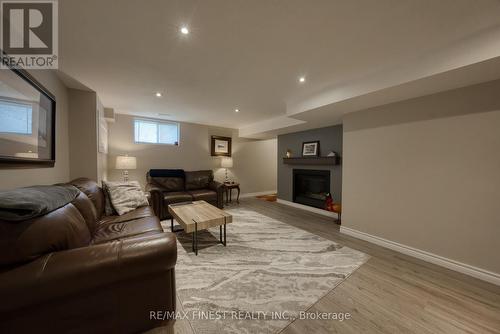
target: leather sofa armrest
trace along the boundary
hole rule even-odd
[[[212,190],[217,191],[221,189],[223,189],[224,185],[220,182],[216,181],[211,181],[209,184],[209,188]]]
[[[8,312],[24,307],[64,297],[83,293],[128,280],[138,279],[142,276],[153,275],[172,270],[175,266],[177,258],[176,236],[172,233],[163,233],[157,235],[132,238],[96,245],[51,253],[31,262],[0,274],[0,300],[5,301],[0,304],[0,312]]]
[[[223,196],[225,189],[224,184],[216,181],[211,181],[209,184],[209,188],[212,190],[217,192],[217,205],[219,208],[223,208]]]
[[[163,194],[163,189],[151,183],[147,183],[145,188],[146,192],[150,192],[150,196],[148,199],[150,206],[152,206],[154,212],[156,216],[160,219],[162,219]]]

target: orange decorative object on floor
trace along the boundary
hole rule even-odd
[[[271,194],[267,195],[262,195],[256,196],[256,198],[270,202],[276,202],[277,198],[277,194]]]
[[[330,193],[328,193],[326,194],[325,205],[325,210],[337,213],[338,217],[336,223],[339,224],[341,223],[341,204],[339,203],[334,203],[332,197]]]
[[[333,201],[332,197],[330,193],[328,193],[326,194],[325,205],[325,210],[329,211],[333,211]]]
[[[341,216],[342,212],[341,205],[340,203],[333,203],[331,212],[332,211],[338,214],[338,218],[337,223],[340,224],[341,222]]]

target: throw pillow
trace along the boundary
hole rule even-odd
[[[107,187],[107,185],[105,181],[102,181],[102,187],[105,199],[105,215],[108,216],[115,215],[117,214],[115,210],[112,205]]]
[[[139,207],[149,205],[147,198],[145,194],[142,190],[139,183],[137,181],[123,182],[109,182],[103,181],[108,191],[109,196],[111,203],[113,207],[120,216],[135,209]]]

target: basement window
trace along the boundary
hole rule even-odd
[[[146,120],[140,119],[134,119],[134,139],[135,143],[161,144],[174,145],[179,145],[179,123],[175,122]]]

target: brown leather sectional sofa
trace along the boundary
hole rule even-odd
[[[139,208],[122,216],[104,216],[105,199],[102,189],[94,182],[87,179],[78,179],[70,182],[81,191],[73,202],[43,216],[16,223],[0,221],[0,333],[135,333],[167,323],[149,319],[152,311],[174,311],[176,298],[174,269],[177,257],[176,237],[171,233],[164,233],[158,219],[149,206]]]
[[[213,170],[191,171],[185,171],[181,169],[151,169],[146,176],[147,180],[146,191],[150,192],[152,205],[156,215],[162,220],[172,218],[167,209],[169,204],[199,200],[203,200],[219,208],[223,208],[223,199],[224,187],[222,183],[214,181]]]

